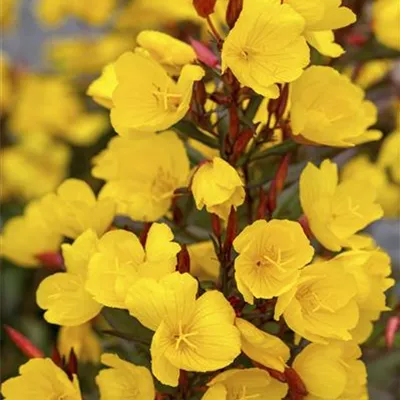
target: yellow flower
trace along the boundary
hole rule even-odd
[[[385,138],[379,154],[378,161],[378,165],[382,168],[388,170],[393,181],[400,185],[400,129],[393,132]]]
[[[352,159],[347,163],[345,165],[342,172],[342,176],[344,180],[352,179],[362,182],[366,187],[371,186],[377,191],[377,201],[381,206],[384,212],[385,217],[395,217],[400,215],[400,189],[399,185],[390,182],[383,168],[379,167],[379,163],[372,163],[367,156],[361,155]],[[395,174],[396,169],[394,164],[392,170]],[[393,152],[393,147],[390,147],[390,152]],[[397,160],[393,160],[396,164]],[[400,165],[398,167],[400,170]]]
[[[365,94],[363,90],[352,83],[347,76],[342,75],[331,67],[313,66],[306,70],[302,76],[292,84],[291,101],[291,117],[292,129],[295,136],[300,135],[307,140],[317,144],[339,147],[349,147],[366,142],[380,139],[382,135],[380,131],[367,129],[377,121],[377,109],[373,103],[364,99]]]
[[[264,220],[258,220],[243,230],[232,243],[239,255],[235,261],[235,277],[239,290],[244,297],[245,301],[252,304],[254,301],[254,297],[268,299],[282,294],[288,291],[296,285],[300,275],[300,270],[313,259],[314,250],[299,223],[286,220],[272,220],[268,222]]]
[[[309,1],[295,0],[285,0],[283,1],[293,7],[306,21],[304,35],[310,45],[317,49],[321,54],[333,57],[338,57],[345,52],[342,47],[334,42],[334,35],[332,30],[342,28],[356,22],[356,15],[348,8],[341,5],[342,0],[313,0]]]
[[[5,400],[20,400],[24,399],[35,400],[51,399],[82,400],[77,377],[75,375],[72,383],[66,373],[58,367],[48,358],[43,359],[37,358],[30,360],[19,368],[20,376],[9,379],[2,384],[1,388],[1,392]]]
[[[201,242],[188,245],[187,249],[189,253],[190,259],[190,273],[194,276],[200,280],[208,280],[216,282],[219,276],[220,268],[220,264],[212,241],[207,241],[205,242]]]
[[[19,10],[19,6],[20,0],[3,0],[0,9],[0,27],[3,32],[12,27],[13,27],[16,21]]]
[[[363,184],[356,180],[350,179],[338,183],[338,175],[337,166],[329,160],[324,160],[319,168],[309,163],[302,173],[300,179],[300,199],[303,210],[308,219],[311,230],[321,244],[332,251],[340,251],[342,247],[365,247],[370,244],[370,240],[355,234],[372,222],[382,217],[382,208],[375,203],[376,191],[371,187]]]
[[[285,370],[286,363],[290,357],[290,350],[288,346],[277,337],[267,333],[257,328],[249,322],[238,317],[234,323],[241,333],[241,344],[242,352],[246,354],[250,359],[266,367],[282,372]]]
[[[110,307],[125,308],[125,300],[127,291],[131,285],[141,278],[150,278],[158,280],[165,276],[174,272],[177,262],[176,254],[181,250],[179,244],[173,242],[173,233],[167,225],[154,223],[148,233],[144,249],[139,240],[133,233],[122,230],[116,230],[106,233],[100,240],[98,244],[98,252],[92,256],[89,264],[86,288],[97,302]]]
[[[130,139],[117,137],[111,140],[107,149],[100,154],[94,161],[93,176],[107,181],[100,194],[100,200],[109,197],[116,201],[118,213],[129,215],[132,219],[142,221],[154,221],[164,216],[167,212],[171,205],[175,190],[180,187],[186,186],[189,174],[189,161],[183,143],[173,131],[167,131],[160,134],[147,133],[143,136],[138,136],[134,139]]]
[[[287,385],[272,378],[267,371],[255,368],[241,370],[239,369],[232,369],[222,372],[207,384],[209,388],[201,400],[210,400],[251,399],[255,398],[258,400],[281,400],[286,396],[288,389]]]
[[[52,193],[45,196],[41,201],[46,209],[43,216],[49,223],[53,224],[60,233],[70,238],[75,238],[88,229],[93,229],[99,236],[105,232],[110,226],[113,220],[115,213],[115,204],[112,199],[106,198],[97,200],[92,190],[86,182],[75,179],[68,179],[61,184],[58,188],[56,194]]]
[[[228,218],[231,208],[234,207],[235,209],[243,203],[245,199],[245,192],[242,181],[237,171],[229,164],[224,160],[218,157],[214,157],[212,161],[207,162],[201,165],[195,172],[192,181],[191,189],[194,197],[197,209],[201,210],[205,205],[208,213],[213,213],[225,220]]]
[[[114,107],[111,111],[111,121],[116,131],[122,135],[135,135],[136,131],[154,132],[167,129],[183,118],[189,109],[192,93],[192,88],[195,81],[201,80],[204,75],[204,70],[200,66],[185,65],[182,70],[177,83],[170,77],[160,64],[151,58],[142,55],[126,52],[115,62],[115,68],[118,84],[113,93],[112,99]]]
[[[40,21],[47,26],[53,28],[58,26],[65,17],[72,16],[81,19],[91,25],[100,25],[104,23],[109,19],[116,4],[116,0],[91,0],[83,2],[76,0],[59,0],[55,2],[51,0],[40,0],[37,5],[37,13]]]
[[[400,5],[397,0],[376,0],[373,2],[372,13],[372,18],[373,20],[372,27],[376,37],[379,42],[388,47],[396,50],[400,50],[400,33],[398,27],[398,23],[400,19]]]
[[[359,316],[359,310],[356,299],[358,289],[354,277],[340,264],[327,262],[314,263],[302,270],[298,285],[278,298],[275,311],[275,319],[279,318],[282,314],[287,324],[296,334],[313,342],[326,343],[326,339],[350,340],[353,336],[348,332],[356,326]]]
[[[101,370],[95,379],[99,387],[101,400],[109,400],[129,398],[131,400],[154,400],[155,394],[155,390],[153,380],[149,371],[144,367],[135,365],[121,359],[118,355],[106,353],[101,356],[101,362],[110,368]]]
[[[229,32],[222,49],[222,70],[230,69],[242,85],[247,86],[263,96],[276,98],[280,95],[276,83],[291,82],[300,76],[309,62],[309,50],[302,33],[304,29],[304,19],[287,4],[282,5],[280,0],[255,0],[244,3],[244,7],[233,29]]]
[[[360,69],[357,74],[355,81],[355,83],[364,89],[370,88],[372,86],[378,83],[392,70],[393,66],[393,61],[386,59],[378,59],[369,61],[362,65]],[[347,76],[351,77],[355,71],[355,67],[349,67],[345,70]]]
[[[372,321],[376,320],[382,311],[387,311],[385,291],[394,285],[394,280],[388,277],[391,273],[390,258],[383,250],[369,250],[367,251],[348,251],[340,254],[330,261],[331,264],[339,263],[343,265],[346,272],[352,274],[357,284],[358,290],[358,294],[355,298],[360,308],[360,320],[354,330],[357,335],[353,335],[353,339],[359,342],[364,342],[372,332]]]
[[[150,56],[159,63],[172,75],[179,75],[182,67],[187,64],[193,63],[196,59],[196,54],[192,47],[186,43],[162,32],[147,30],[140,32],[136,39],[138,44],[141,48],[147,51]]]
[[[110,63],[103,68],[101,76],[91,83],[87,91],[87,95],[91,96],[95,102],[109,109],[113,108],[112,95],[118,83],[115,73],[114,63]]]
[[[0,164],[1,188],[1,197],[3,201],[10,198],[20,198],[28,200],[42,196],[56,189],[59,184],[65,179],[71,157],[71,153],[69,147],[61,142],[57,142],[46,134],[36,133],[21,137],[20,141],[14,145],[4,148],[1,153]]]
[[[54,76],[42,76],[29,74],[20,78],[19,87],[15,94],[15,104],[10,115],[9,129],[18,136],[29,135],[33,132],[41,132],[65,139],[70,142],[79,146],[91,144],[101,135],[105,132],[107,125],[107,117],[97,113],[89,114],[85,112],[84,105],[76,90],[65,79]]]
[[[57,273],[48,277],[42,281],[38,288],[36,295],[37,304],[43,309],[47,310],[44,315],[45,320],[51,323],[66,326],[75,326],[80,325],[92,319],[100,312],[102,305],[96,302],[90,294],[86,291],[85,286],[86,279],[89,260],[96,251],[98,240],[96,235],[92,230],[88,230],[76,239],[72,245],[66,244],[61,245],[66,268],[66,272]]]
[[[68,359],[72,349],[80,362],[85,362],[98,363],[100,359],[101,347],[99,339],[92,328],[91,323],[85,323],[81,325],[61,327],[58,334],[57,343],[57,348],[61,355]]]
[[[6,223],[0,238],[0,252],[1,256],[7,258],[18,265],[26,267],[39,267],[41,264],[37,256],[43,253],[49,253],[58,252],[61,244],[62,236],[55,231],[55,226],[44,221],[43,216],[44,210],[40,202],[34,201],[29,203],[24,211],[24,215],[13,218]]]
[[[210,291],[204,294],[196,300],[198,282],[190,275],[176,272],[163,278],[159,282],[149,279],[141,279],[136,284],[132,285],[128,293],[126,303],[130,313],[134,316],[146,327],[155,331],[151,345],[152,367],[153,374],[160,382],[172,386],[178,386],[179,370],[202,372],[213,371],[223,368],[230,364],[240,353],[240,335],[234,324],[235,312],[220,291]]]
[[[328,345],[314,344],[309,344],[294,360],[293,367],[300,376],[306,387],[309,394],[304,400],[367,400],[368,398],[366,391],[367,373],[364,363],[358,359],[361,357],[361,349],[353,342],[348,342],[332,341]]]

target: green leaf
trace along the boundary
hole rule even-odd
[[[113,329],[111,330],[105,331],[105,333],[120,337],[129,340],[138,342],[138,343],[150,345],[152,339],[153,333],[152,331],[146,328],[135,318],[129,315],[129,313],[125,310],[104,307],[101,313]]]
[[[250,101],[246,109],[245,114],[245,118],[249,121],[253,121],[254,118],[263,100],[263,97],[261,96],[253,96]]]
[[[212,148],[218,148],[219,144],[216,139],[204,133],[197,129],[195,125],[189,121],[182,120],[175,124],[172,128],[173,129],[183,136],[191,138],[200,142]]]

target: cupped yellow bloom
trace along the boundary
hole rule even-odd
[[[78,381],[75,374],[72,383],[64,371],[54,364],[52,360],[48,358],[42,359],[36,358],[30,360],[19,368],[20,376],[8,379],[1,386],[1,392],[5,400],[20,400],[24,399],[35,400],[52,399],[75,400],[82,400]]]
[[[283,1],[293,7],[306,21],[304,35],[310,45],[317,49],[321,54],[333,57],[339,57],[344,51],[342,47],[334,42],[334,35],[332,30],[342,28],[356,22],[356,15],[348,8],[341,5],[342,0],[313,0],[309,1],[295,0],[285,0]]]
[[[238,288],[247,303],[254,303],[254,297],[268,299],[282,294],[288,291],[296,285],[300,275],[300,270],[311,261],[315,251],[310,244],[300,224],[296,222],[285,220],[272,220],[268,222],[264,220],[258,220],[243,230],[236,238],[233,243],[234,248],[239,254],[235,261],[235,277]]]
[[[230,69],[242,85],[250,87],[258,93],[269,98],[277,98],[279,94],[277,83],[292,82],[300,76],[309,62],[309,49],[302,34],[305,23],[304,19],[287,4],[281,4],[281,0],[254,0],[245,3],[242,11],[233,29],[229,32],[222,49],[222,70]]]
[[[287,324],[296,334],[313,342],[326,343],[326,339],[352,340],[352,335],[348,332],[356,326],[359,318],[359,310],[356,298],[358,291],[356,282],[352,274],[348,273],[343,266],[328,262],[316,263],[302,270],[298,285],[278,298],[275,310],[275,319],[279,319],[282,314]]]
[[[27,200],[40,197],[56,189],[66,177],[71,157],[71,152],[68,146],[60,142],[56,142],[54,139],[43,133],[36,133],[28,136],[21,137],[19,142],[12,146],[7,147],[2,150],[0,159],[1,197],[2,200],[7,200],[11,198],[20,198]]]
[[[113,92],[117,86],[118,83],[115,72],[114,63],[110,63],[103,68],[101,76],[91,83],[87,91],[87,95],[93,98],[94,101],[99,104],[106,108],[110,109],[113,107],[112,96]]]
[[[361,357],[361,349],[353,342],[333,341],[326,345],[310,343],[294,360],[293,367],[299,375],[304,383],[309,394],[304,399],[309,400],[367,400],[368,398],[366,391],[367,375],[366,367],[363,362],[358,359]]]
[[[228,218],[231,208],[234,207],[235,209],[243,203],[245,199],[245,192],[243,183],[237,171],[228,163],[224,160],[218,157],[214,157],[212,161],[206,162],[199,167],[195,172],[193,176],[191,188],[197,209],[201,210],[205,206],[209,213],[213,213],[225,220]]]
[[[155,221],[166,214],[172,203],[174,192],[177,188],[186,186],[189,174],[189,161],[183,143],[174,132],[169,131],[159,134],[147,133],[134,139],[130,139],[117,137],[111,140],[107,149],[100,154],[94,161],[94,167],[92,173],[97,178],[104,179],[106,183],[99,195],[100,199],[110,197],[116,201],[118,213],[129,215],[132,219],[142,221]]]
[[[272,378],[267,371],[256,368],[248,369],[232,369],[222,372],[207,384],[209,388],[202,398],[202,400],[226,400],[237,399],[244,400],[248,399],[267,400],[281,400],[286,396],[288,389],[287,384],[282,383]]]
[[[397,0],[376,0],[373,2],[372,13],[372,17],[373,21],[372,26],[373,30],[378,41],[388,47],[396,50],[400,50],[400,32],[398,28],[398,24],[400,19],[400,5]]]
[[[378,164],[381,168],[386,169],[389,171],[391,179],[398,184],[400,184],[400,126],[398,130],[395,131],[386,137],[382,145],[379,155],[378,160]]]
[[[93,296],[95,300],[102,304],[110,307],[125,308],[125,300],[127,291],[131,285],[141,278],[150,278],[158,280],[165,276],[174,272],[177,262],[176,254],[181,250],[179,244],[173,242],[173,233],[167,225],[154,223],[148,233],[144,249],[139,240],[133,233],[122,230],[115,230],[107,233],[99,240],[98,251],[91,259],[89,264],[86,288]]]
[[[41,203],[37,201],[30,202],[24,211],[24,215],[13,218],[6,223],[0,237],[0,255],[23,267],[39,267],[41,264],[37,256],[44,253],[51,253],[58,252],[62,239],[61,235],[55,231],[55,226],[44,221],[43,216],[44,210]]]
[[[97,200],[92,190],[86,182],[75,179],[68,179],[59,186],[56,193],[52,193],[45,196],[41,201],[45,210],[43,214],[43,218],[53,225],[62,234],[70,238],[75,238],[88,229],[93,229],[99,236],[105,232],[110,226],[113,220],[115,213],[115,202],[109,198],[99,199]]]
[[[313,66],[306,70],[302,76],[292,84],[291,99],[291,116],[292,130],[295,137],[299,135],[312,143],[338,147],[349,147],[366,142],[380,139],[382,135],[380,131],[367,129],[377,121],[377,109],[372,102],[364,99],[365,93],[361,88],[353,84],[347,76],[341,74],[331,67]]]
[[[360,318],[358,324],[351,333],[354,340],[361,343],[368,339],[372,331],[372,322],[377,320],[382,311],[387,311],[385,291],[394,285],[395,281],[388,276],[391,274],[391,260],[387,253],[381,250],[367,250],[362,251],[348,251],[340,254],[330,261],[332,264],[337,263],[341,263],[347,272],[353,275],[358,288],[358,293],[356,299],[360,309]]]
[[[242,352],[246,354],[250,359],[266,367],[282,372],[285,370],[286,363],[290,357],[290,349],[283,341],[276,336],[267,333],[259,329],[249,322],[238,317],[235,322],[236,327],[239,329],[241,336],[241,344]]]
[[[216,282],[219,276],[220,268],[220,264],[212,241],[207,241],[205,242],[201,242],[188,245],[187,249],[189,253],[190,259],[190,273],[194,276],[200,280],[208,280]]]
[[[110,368],[101,370],[96,378],[96,382],[99,387],[101,400],[127,399],[134,400],[154,400],[155,396],[155,390],[153,380],[149,371],[144,367],[135,365],[129,362],[122,360],[118,355],[106,353],[101,356],[101,362]]]
[[[137,318],[144,326],[155,331],[151,345],[152,367],[153,374],[160,382],[172,386],[178,386],[179,370],[202,372],[213,371],[223,368],[230,364],[240,354],[240,333],[234,325],[235,314],[233,309],[222,293],[215,291],[210,291],[204,294],[196,300],[198,282],[190,275],[176,272],[163,278],[159,282],[149,279],[142,279],[132,286],[128,292],[126,304],[131,314]]]
[[[122,136],[133,134],[137,131],[153,132],[167,129],[183,118],[189,109],[193,85],[195,81],[201,80],[204,75],[204,71],[200,66],[188,65],[184,66],[177,82],[172,79],[158,62],[149,57],[126,51],[115,63],[115,68],[118,84],[113,93],[112,99],[114,107],[111,111],[111,121],[116,131]]]
[[[389,59],[374,59],[363,64],[360,69],[356,74],[355,83],[361,87],[365,90],[378,83],[382,81],[390,72],[394,66],[393,61]],[[345,69],[347,75],[350,77],[355,73],[355,67],[353,66]]]
[[[366,186],[357,180],[349,179],[338,183],[338,175],[337,166],[329,160],[324,160],[319,168],[309,163],[302,173],[300,179],[300,199],[303,210],[308,219],[311,230],[321,244],[332,251],[339,251],[343,247],[365,247],[370,244],[370,240],[355,234],[372,222],[382,217],[382,208],[375,202],[376,192],[371,186]]]
[[[58,334],[57,341],[57,348],[61,355],[68,359],[72,349],[80,362],[85,362],[98,363],[100,359],[101,349],[101,345],[98,337],[95,333],[90,323],[85,323],[81,325],[61,327]]]
[[[92,319],[100,312],[102,305],[95,301],[91,295],[85,290],[85,285],[89,260],[96,251],[98,240],[97,236],[92,230],[88,230],[76,239],[72,245],[66,244],[61,245],[66,268],[66,272],[57,273],[48,277],[42,281],[38,288],[36,295],[37,303],[41,309],[47,310],[44,315],[45,320],[51,323],[66,326],[78,326]]]
[[[182,67],[187,64],[193,63],[197,57],[195,52],[192,47],[188,44],[169,35],[162,32],[147,30],[140,32],[136,39],[139,46],[148,52],[150,56],[163,66],[172,75],[179,75]]]

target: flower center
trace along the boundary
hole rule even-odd
[[[156,176],[152,183],[151,191],[155,200],[165,200],[173,197],[174,190],[177,186],[175,177],[173,177],[169,171],[160,168],[158,171]]]
[[[276,267],[278,270],[283,271],[285,270],[284,266],[293,261],[293,257],[286,260],[287,261],[282,261],[282,256],[281,249],[276,249],[273,247],[269,249],[265,252],[255,264],[259,267],[265,268]]]
[[[231,392],[231,396],[229,396],[229,400],[246,400],[255,399],[260,397],[260,394],[256,394],[250,395],[251,394],[246,394],[246,386],[242,386],[241,388],[236,388]]]
[[[182,94],[176,93],[171,93],[169,92],[169,88],[167,87],[163,90],[159,87],[157,87],[153,94],[156,98],[158,102],[158,104],[162,106],[165,111],[175,112],[178,108],[181,102],[182,98]]]
[[[176,350],[180,349],[183,345],[185,345],[193,349],[195,349],[198,347],[193,343],[191,342],[189,338],[198,335],[198,333],[196,332],[191,332],[185,333],[183,330],[181,321],[179,321],[178,326],[178,333],[174,335],[175,343],[175,348]]]

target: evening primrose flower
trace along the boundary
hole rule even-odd
[[[387,136],[383,142],[378,158],[378,165],[383,169],[388,170],[391,178],[396,183],[400,184],[400,125],[399,129],[393,132]]]
[[[144,249],[137,237],[133,233],[123,230],[114,230],[107,233],[99,240],[97,253],[92,256],[88,268],[86,288],[97,302],[110,307],[125,308],[125,299],[127,291],[131,285],[141,278],[150,278],[158,280],[165,276],[174,272],[177,262],[176,254],[181,250],[179,244],[173,242],[173,234],[170,228],[165,224],[154,223],[149,230]]]
[[[249,322],[240,318],[236,318],[235,323],[241,334],[241,344],[242,352],[246,354],[250,359],[266,367],[282,372],[285,370],[286,363],[290,357],[290,349],[282,340],[275,336],[267,333],[259,329]]]
[[[378,249],[373,250],[353,251],[343,252],[330,261],[333,268],[335,263],[341,263],[346,271],[354,277],[358,289],[358,293],[355,299],[360,309],[360,318],[358,323],[352,332],[353,339],[360,343],[366,341],[372,332],[372,322],[378,318],[382,311],[387,311],[385,291],[394,285],[395,281],[388,276],[391,274],[391,260],[387,253]]]
[[[190,258],[190,271],[191,275],[192,275],[200,280],[208,280],[216,282],[219,276],[220,268],[220,263],[217,255],[212,241],[206,241],[204,242],[194,243],[187,246]]]
[[[95,102],[101,105],[106,108],[110,109],[113,107],[112,96],[113,92],[117,86],[118,83],[115,72],[114,63],[110,63],[103,68],[101,76],[92,82],[88,88],[87,93],[88,96],[92,97]]]
[[[304,35],[310,45],[316,49],[322,54],[332,57],[338,57],[345,52],[341,46],[334,42],[334,37],[333,30],[348,26],[356,21],[356,15],[348,8],[341,5],[342,0],[328,0],[312,1],[290,0],[283,0],[288,4],[305,19],[305,26]]]
[[[269,98],[276,98],[280,95],[277,83],[291,82],[297,79],[309,62],[309,50],[302,33],[304,29],[305,22],[303,18],[287,4],[283,4],[278,0],[253,0],[245,3],[242,11],[235,25],[226,38],[222,50],[222,70],[230,69],[242,85],[250,87],[259,94]]]
[[[245,192],[243,183],[237,171],[228,163],[224,160],[218,157],[214,157],[212,161],[206,162],[199,167],[194,173],[192,181],[191,188],[197,209],[201,210],[205,205],[208,213],[213,213],[225,220],[228,218],[231,208],[234,207],[235,209],[243,203],[245,199]]]
[[[62,244],[62,251],[65,263],[66,271],[54,274],[48,277],[41,282],[36,293],[36,298],[38,306],[45,310],[44,318],[47,322],[64,326],[75,326],[80,325],[92,319],[100,312],[102,305],[95,301],[91,295],[86,291],[85,287],[88,265],[91,256],[95,253],[98,241],[96,234],[92,230],[88,230],[76,239],[72,245],[68,244]]]
[[[292,288],[297,282],[302,268],[312,260],[314,251],[299,223],[286,220],[272,220],[268,222],[264,220],[258,220],[243,230],[236,238],[233,243],[234,248],[239,254],[235,261],[235,277],[239,290],[244,297],[245,301],[252,304],[254,301],[254,297],[268,299],[283,294]]]
[[[367,372],[364,363],[360,360],[361,354],[360,348],[353,342],[331,341],[328,345],[324,345],[312,343],[305,347],[295,359],[292,366],[299,375],[307,388],[309,394],[304,399],[321,400],[368,400],[366,385],[367,381]]]
[[[140,32],[136,39],[137,43],[141,48],[135,50],[146,50],[150,56],[159,63],[172,75],[179,75],[182,67],[187,64],[193,63],[196,59],[196,53],[190,45],[162,32],[147,30]]]
[[[388,47],[396,50],[400,50],[400,33],[398,27],[398,23],[400,19],[400,6],[397,0],[376,0],[373,2],[372,13],[372,28],[378,41]]]
[[[155,394],[155,390],[153,380],[149,371],[144,367],[135,365],[129,362],[122,360],[118,355],[107,353],[101,356],[101,362],[110,368],[101,370],[96,378],[96,382],[99,387],[101,400],[108,400],[128,398],[131,400],[154,400]]]
[[[182,142],[174,132],[167,131],[160,134],[147,133],[143,136],[138,135],[135,139],[117,137],[111,140],[107,149],[95,158],[92,173],[97,178],[104,179],[106,183],[99,195],[99,199],[113,198],[117,204],[117,214],[125,214],[135,220],[144,221],[154,221],[164,216],[170,208],[176,189],[187,185],[189,173],[189,160]]]
[[[45,196],[41,201],[45,210],[43,214],[43,218],[53,225],[62,234],[70,238],[75,238],[88,229],[93,229],[99,236],[105,232],[110,226],[115,214],[115,204],[113,200],[109,198],[99,199],[97,200],[92,190],[86,182],[75,179],[68,179],[59,186],[56,193],[52,193]]]
[[[275,317],[277,321],[282,314],[287,324],[297,335],[313,342],[326,343],[326,339],[350,340],[353,336],[348,332],[356,326],[359,316],[359,310],[356,299],[358,292],[357,284],[352,274],[348,273],[342,265],[332,264],[328,261],[313,264],[302,270],[298,284],[289,291],[279,296],[275,310]]]
[[[101,348],[100,342],[91,325],[91,323],[86,323],[76,326],[62,326],[59,331],[57,339],[57,346],[59,353],[67,359],[70,355],[72,350],[80,362],[87,362],[96,363],[100,360]]]
[[[308,221],[311,230],[319,242],[328,249],[335,251],[340,251],[342,247],[365,247],[371,242],[356,233],[374,221],[382,217],[382,208],[375,202],[376,192],[372,187],[363,184],[356,180],[350,179],[338,183],[338,175],[337,166],[329,160],[324,160],[319,168],[309,163],[303,171],[300,178],[300,198],[302,207]]]
[[[308,141],[313,143],[337,147],[349,147],[366,142],[380,139],[382,135],[380,131],[367,129],[377,121],[377,109],[372,102],[364,99],[365,93],[361,88],[353,84],[347,76],[341,74],[331,67],[313,66],[306,70],[302,76],[292,84],[291,99],[291,124],[294,137],[301,136]],[[326,97],[326,93],[331,94]]]
[[[42,264],[37,256],[44,253],[53,253],[58,252],[62,239],[61,235],[57,233],[53,224],[48,224],[43,218],[44,209],[39,201],[33,201],[26,206],[23,216],[18,216],[11,219],[6,223],[0,237],[0,255],[23,267],[38,267]]]
[[[54,364],[52,360],[48,358],[36,358],[30,360],[19,368],[19,376],[6,380],[1,386],[1,392],[5,400],[19,400],[24,399],[37,400],[50,399],[48,398],[71,400],[82,400],[78,380],[75,374],[73,377],[73,381],[71,381],[63,370]]]
[[[288,389],[287,384],[282,383],[272,378],[267,371],[256,368],[250,368],[248,369],[231,369],[223,372],[218,375],[207,384],[209,388],[202,398],[202,400],[219,400],[240,399],[275,400],[281,400],[286,396]]]
[[[240,333],[234,325],[235,314],[233,309],[221,293],[217,291],[208,291],[197,299],[198,283],[191,275],[176,272],[163,278],[159,282],[149,279],[141,279],[136,284],[132,285],[127,295],[126,304],[129,311],[135,317],[146,327],[155,331],[151,345],[152,371],[155,377],[161,382],[170,386],[178,386],[179,370],[202,372],[213,371],[223,368],[230,364],[240,353]]]
[[[195,81],[201,80],[204,75],[204,71],[200,66],[188,65],[184,66],[177,82],[172,79],[158,62],[149,57],[126,51],[115,63],[115,68],[118,84],[112,95],[114,107],[111,111],[111,121],[116,131],[122,136],[134,134],[138,131],[154,132],[167,129],[183,118],[189,109],[193,85]]]

